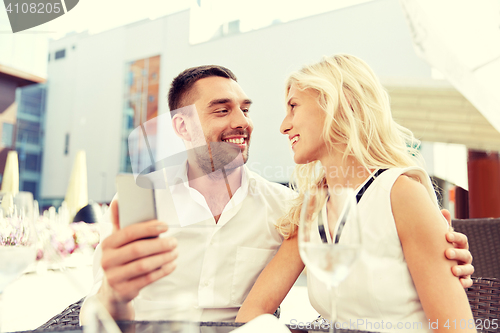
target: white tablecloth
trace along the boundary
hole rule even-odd
[[[30,273],[22,276],[8,286],[3,293],[1,314],[2,320],[1,332],[7,332],[27,330],[32,330],[38,327],[54,316],[59,313],[72,303],[77,301],[86,295],[90,289],[92,284],[92,266],[84,265],[77,268],[69,268],[64,271],[53,271],[49,270],[42,273]]]
[[[2,323],[1,332],[8,332],[32,330],[38,327],[63,310],[69,305],[86,296],[92,285],[92,267],[87,264],[72,268],[68,268],[64,271],[53,271],[49,270],[41,274],[33,273],[25,274],[7,287],[3,295]],[[309,303],[306,286],[304,286],[305,277],[301,276],[298,282],[291,290],[281,305],[281,317],[279,321],[284,324],[303,322],[309,322],[317,318],[318,314]]]

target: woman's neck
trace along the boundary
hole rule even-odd
[[[363,183],[370,175],[374,171],[367,169],[353,157],[349,155],[344,161],[341,156],[336,156],[332,154],[321,161],[325,171],[325,174],[328,187],[332,189],[339,186],[355,189]]]

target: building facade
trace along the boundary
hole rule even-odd
[[[16,93],[17,113],[17,119],[15,127],[16,139],[15,145],[19,158],[19,167],[20,171],[19,178],[20,190],[25,191],[32,192],[35,199],[40,199],[39,193],[41,186],[42,175],[41,171],[42,165],[45,120],[45,112],[46,84],[37,84],[17,89]]]
[[[17,149],[18,145],[17,140],[17,130],[18,126],[17,121],[19,110],[19,104],[16,100],[16,89],[28,86],[46,81],[39,77],[11,67],[0,65],[0,153],[0,175],[3,176],[8,152]],[[26,190],[31,191],[28,183]],[[19,189],[24,190],[21,184]],[[40,100],[43,105],[45,105],[44,101]]]
[[[433,80],[432,69],[415,54],[410,30],[399,2],[395,0],[380,0],[295,20],[285,23],[277,23],[261,29],[242,33],[238,32],[238,24],[227,22],[211,40],[196,44],[190,43],[190,29],[197,18],[188,10],[153,20],[145,20],[93,35],[85,33],[73,34],[50,43],[49,50],[47,108],[41,196],[50,198],[63,197],[67,186],[71,168],[76,152],[82,149],[87,151],[89,199],[99,202],[109,202],[115,193],[114,178],[119,171],[130,171],[126,145],[127,137],[132,129],[155,116],[168,113],[167,94],[171,80],[184,69],[197,65],[216,64],[230,68],[236,75],[244,91],[254,101],[250,114],[255,126],[250,151],[249,167],[269,180],[284,183],[289,181],[293,168],[293,161],[287,139],[279,133],[279,126],[285,114],[284,99],[284,81],[289,73],[307,63],[318,61],[324,54],[349,53],[358,56],[366,61],[386,85],[394,100],[393,109],[396,119],[414,131],[421,140],[466,144],[479,137],[472,132],[463,143],[464,135],[455,135],[450,142],[447,135],[476,122],[481,123],[481,133],[491,133],[491,139],[472,144],[479,148],[486,142],[492,142],[500,148],[500,134],[485,121],[470,104],[463,100],[449,84]],[[435,115],[445,111],[454,114],[463,113],[463,117],[444,121]],[[171,139],[167,136],[156,141],[168,146]]]

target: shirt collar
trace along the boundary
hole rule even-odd
[[[183,183],[187,184],[188,182],[187,172],[188,168],[187,160],[181,164],[177,170],[177,171],[174,176],[173,183],[174,185],[178,185],[182,183]]]
[[[245,194],[248,193],[249,186],[253,188],[250,189],[252,190],[256,183],[256,179],[255,175],[250,171],[246,165],[242,165],[242,174],[241,185],[240,187]],[[187,160],[180,165],[177,171],[174,176],[173,183],[174,185],[178,185],[182,183],[189,187],[188,177],[187,174],[188,168],[188,164]]]

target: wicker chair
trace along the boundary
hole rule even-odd
[[[49,330],[51,331],[63,329],[69,329],[76,328],[80,327],[79,320],[80,309],[83,302],[85,298],[83,298],[78,301],[72,304],[65,309],[59,314],[58,314],[36,329],[37,330]],[[279,306],[274,315],[279,319],[281,310]]]
[[[484,278],[473,278],[473,286],[467,289],[466,291],[476,324],[478,332],[500,332],[499,328],[495,329],[492,320],[495,319],[497,323],[500,319],[500,280]]]
[[[84,300],[84,297],[78,301],[70,305],[59,314],[58,314],[36,329],[37,330],[50,330],[67,329],[76,328],[80,326],[79,321],[80,308]]]
[[[453,220],[452,224],[455,230],[464,234],[468,237],[470,251],[473,257],[473,263],[475,270],[473,276],[477,277],[500,278],[500,219],[469,219],[465,220]]]

